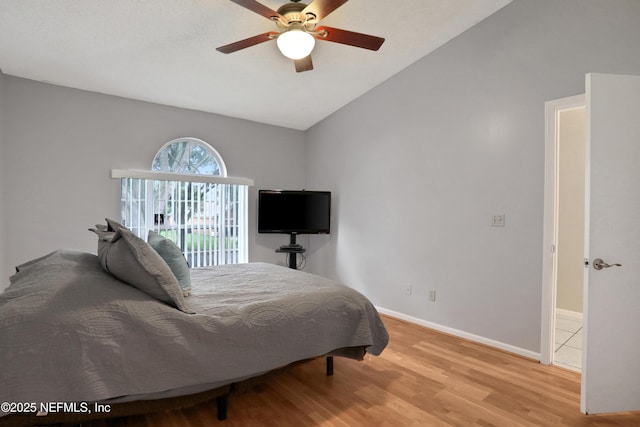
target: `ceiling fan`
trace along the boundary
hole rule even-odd
[[[297,72],[309,71],[313,69],[311,53],[315,45],[315,40],[323,40],[377,51],[386,39],[370,35],[324,26],[317,26],[318,22],[349,0],[313,0],[310,4],[299,3],[301,0],[294,0],[282,6],[276,11],[254,0],[230,0],[274,22],[280,31],[271,31],[216,48],[220,52],[228,54],[265,42],[276,39],[279,48],[283,54],[294,61]]]

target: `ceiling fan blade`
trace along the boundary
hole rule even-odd
[[[377,51],[386,40],[383,38],[369,35],[345,30],[323,26],[315,28],[320,33],[326,31],[326,35],[319,35],[315,36],[317,39],[344,44],[361,48]]]
[[[307,57],[297,60],[295,60],[295,64],[296,72],[301,72],[313,70],[313,65],[311,55],[308,55]]]
[[[317,21],[319,21],[330,14],[339,7],[349,0],[314,0],[301,12],[303,15],[307,13],[313,13],[317,17]]]
[[[217,51],[227,54],[235,52],[273,39],[272,35],[273,36],[280,34],[277,32],[269,32],[258,35],[245,39],[226,45],[216,48]]]
[[[252,11],[266,18],[271,20],[276,19],[285,19],[282,15],[268,7],[254,0],[231,0],[231,1]]]

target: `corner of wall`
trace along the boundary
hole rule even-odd
[[[5,98],[4,91],[4,75],[0,68],[0,292],[8,285],[8,280],[6,279],[5,258],[4,220],[3,212],[4,212],[3,202],[4,196],[4,184],[6,180],[4,178],[4,144],[5,146],[4,135]]]

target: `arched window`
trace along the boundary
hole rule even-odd
[[[253,181],[243,178],[228,178],[225,163],[217,151],[204,141],[194,138],[186,137],[173,140],[162,146],[152,161],[151,171],[112,171],[112,177],[122,178],[122,223],[142,238],[146,238],[149,230],[153,230],[174,241],[182,250],[190,265],[194,267],[247,262],[248,258],[247,187]]]
[[[173,140],[167,143],[159,150],[154,159],[152,165],[152,170],[157,171],[210,175],[227,176],[226,167],[220,155],[215,149],[205,142],[195,138],[188,137]]]

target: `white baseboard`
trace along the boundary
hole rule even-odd
[[[563,317],[574,320],[583,321],[583,313],[568,310],[564,309],[556,308],[556,314]]]
[[[541,354],[535,352],[498,341],[470,333],[438,324],[397,312],[380,307],[376,307],[379,313],[420,325],[432,329],[452,335],[465,339],[483,344],[508,352],[539,361],[541,360]]]

